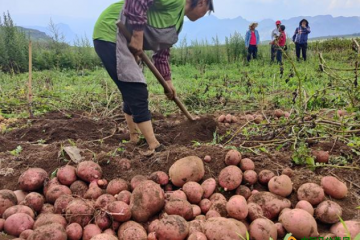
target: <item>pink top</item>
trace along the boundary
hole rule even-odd
[[[251,31],[250,45],[257,45],[257,41],[256,36],[254,31]]]

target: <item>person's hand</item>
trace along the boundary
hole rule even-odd
[[[165,82],[167,83],[167,84],[171,91],[170,93],[166,93],[165,91],[165,93],[169,100],[173,100],[176,96],[176,90],[174,86],[173,85],[172,81],[170,80]]]
[[[139,55],[142,53],[143,49],[143,31],[133,31],[133,34],[130,42],[128,46],[130,50],[133,54],[136,61],[137,62],[141,61],[140,60]]]

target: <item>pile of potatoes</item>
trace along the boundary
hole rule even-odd
[[[136,175],[128,182],[120,178],[111,180],[103,179],[102,169],[97,163],[90,161],[83,161],[75,167],[67,165],[58,169],[56,177],[50,179],[48,173],[39,168],[30,168],[19,177],[19,191],[0,190],[0,230],[19,239],[40,240],[118,240],[231,240],[245,238],[248,231],[251,239],[258,240],[283,238],[290,231],[295,238],[318,237],[317,221],[332,225],[330,236],[346,237],[346,232],[338,217],[342,215],[342,208],[335,202],[325,198],[330,195],[333,200],[346,198],[348,189],[345,184],[333,177],[323,177],[320,184],[306,183],[294,191],[291,178],[292,172],[290,168],[279,176],[270,170],[255,171],[255,164],[251,159],[243,158],[237,150],[231,150],[226,155],[224,161],[227,166],[222,170],[217,178],[204,179],[205,173],[204,161],[196,156],[191,156],[177,160],[166,173],[161,171],[155,172],[148,176]],[[353,220],[345,222],[353,238],[360,232],[360,221]],[[268,191],[257,191],[253,187],[256,182],[267,186]],[[288,198],[292,194],[297,194],[298,202],[294,207]],[[230,199],[224,198],[223,191],[231,193]]]

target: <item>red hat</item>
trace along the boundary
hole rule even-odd
[[[279,19],[277,22],[276,20],[276,25],[280,25],[281,23],[281,21]]]

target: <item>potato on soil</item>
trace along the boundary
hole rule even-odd
[[[262,115],[254,115],[253,118],[254,118],[254,122],[257,124],[259,124],[264,120]]]
[[[211,162],[211,156],[207,155],[204,157],[204,162],[209,163]]]
[[[157,228],[158,228],[158,224],[160,220],[158,219],[154,219],[156,220],[151,221],[148,227],[148,232],[156,232]]]
[[[182,189],[186,195],[189,202],[193,204],[198,204],[201,200],[203,196],[204,192],[203,187],[202,189],[201,185],[196,182],[188,182],[184,184]]]
[[[1,218],[5,210],[17,204],[17,198],[13,191],[7,190],[0,190],[0,216]]]
[[[5,220],[4,227],[5,232],[10,235],[18,237],[22,232],[28,229],[32,229],[34,224],[34,219],[27,214],[23,213],[17,213],[12,215]]]
[[[48,174],[44,169],[38,168],[31,168],[22,173],[18,180],[19,186],[21,190],[30,192],[31,191],[35,191],[40,189],[43,187],[45,180],[48,176]]]
[[[258,177],[258,181],[262,184],[265,185],[269,184],[268,183],[271,179],[272,178],[276,176],[275,173],[269,170],[263,170],[259,173]]]
[[[131,180],[130,184],[131,186],[131,190],[133,190],[142,182],[148,180],[147,177],[146,177],[142,175],[138,175],[134,176]]]
[[[207,240],[207,239],[206,235],[200,232],[196,232],[192,234],[188,237],[188,240]]]
[[[225,121],[226,117],[225,115],[221,115],[220,117],[219,115],[218,122],[224,123],[223,122]]]
[[[240,195],[244,197],[246,199],[248,199],[251,195],[251,189],[250,191],[249,187],[242,185],[240,185],[236,190],[236,195]]]
[[[246,238],[246,229],[245,225],[238,221],[236,222],[232,220],[226,218],[218,217],[214,217],[216,218],[211,218],[206,221],[204,225],[204,232],[208,240],[219,240],[217,239],[225,240],[229,240],[240,239],[239,235],[245,238]]]
[[[107,186],[106,192],[109,194],[114,195],[115,195],[125,190],[129,190],[129,186],[127,182],[125,180],[118,178],[119,179],[115,179],[111,180]]]
[[[118,240],[118,238],[113,235],[106,233],[103,233],[96,235],[91,238],[90,240]]]
[[[45,225],[38,228],[29,236],[28,240],[68,240],[67,235],[63,226],[57,223],[53,223],[51,224]]]
[[[178,187],[182,187],[185,183],[191,181],[198,182],[203,178],[205,173],[203,161],[199,158],[195,156],[189,156],[176,161],[170,168],[169,170],[169,174],[171,181],[174,185]]]
[[[29,192],[25,192],[21,190],[18,190],[14,191],[15,196],[16,194],[17,199],[17,203],[20,204],[25,198],[28,193]]]
[[[91,182],[95,180],[102,179],[102,173],[103,175],[102,169],[98,164],[92,161],[86,161],[79,163],[76,169],[76,174],[80,179],[90,183]]]
[[[46,201],[48,203],[54,204],[55,202],[60,196],[65,195],[72,195],[71,189],[66,186],[62,185],[56,185],[49,188],[45,195]]]
[[[329,152],[327,151],[312,151],[312,153],[315,157],[315,161],[321,163],[328,163],[330,158]]]
[[[107,207],[108,210],[115,221],[121,222],[125,222],[130,220],[131,218],[131,213],[130,206],[127,204],[123,202],[119,201],[113,201],[115,202],[111,202]]]
[[[118,236],[119,240],[147,240],[147,235],[146,231],[143,227],[143,226],[136,222],[132,221],[125,222],[127,223],[122,224],[118,231]]]
[[[308,212],[313,216],[314,214],[314,209],[312,205],[307,201],[303,200],[300,201],[296,204],[295,208],[300,209],[302,209]]]
[[[179,199],[175,199],[168,201],[165,205],[165,212],[169,215],[178,215],[184,218],[189,221],[190,220],[194,218],[193,211],[191,204],[188,201]]]
[[[120,201],[124,202],[128,204],[130,204],[131,194],[129,191],[125,190],[123,192],[122,190],[119,194],[115,195],[116,201]]]
[[[81,239],[83,234],[83,230],[81,226],[77,223],[71,223],[73,224],[69,224],[66,228],[66,233],[68,237],[69,240],[79,240]]]
[[[274,223],[270,220],[265,218],[259,218],[255,220],[250,224],[250,229],[249,233],[251,237],[252,240],[259,240],[270,239],[270,238],[274,239],[278,239],[277,232],[277,228]]]
[[[243,220],[247,217],[248,213],[248,208],[246,200],[243,196],[234,195],[236,196],[231,197],[227,203],[226,205],[226,209],[229,217],[239,220]]]
[[[159,171],[152,173],[149,178],[151,180],[163,186],[167,184],[168,184],[169,180],[169,179],[168,175],[165,172]]]
[[[208,199],[205,199],[201,200],[201,201],[199,205],[202,213],[205,214],[209,211],[212,205],[212,202]]]
[[[229,191],[234,190],[238,187],[239,187],[242,181],[242,172],[238,167],[234,166],[228,166],[221,171],[219,175],[219,185],[224,188],[225,191]]]
[[[72,166],[68,165],[67,165],[58,169],[57,173],[57,177],[59,181],[61,184],[69,186],[77,180],[76,172],[76,168]]]
[[[160,186],[152,181],[147,180],[142,182],[136,187],[131,196],[130,205],[132,217],[135,221],[140,222],[146,222],[151,217],[163,209],[165,202],[164,193]]]
[[[97,235],[102,233],[101,229],[96,225],[94,224],[90,224],[86,226],[85,225],[83,232],[83,236],[82,240],[89,240],[93,237]]]
[[[87,191],[89,187],[88,186],[86,183],[80,180],[75,181],[72,185],[71,183],[70,190],[71,190],[73,195],[76,196],[83,197]]]
[[[131,169],[131,161],[128,159],[123,158],[123,159],[120,160],[118,166],[119,166],[121,170],[126,171],[130,169]]]
[[[280,223],[275,223],[276,229],[277,227],[277,232],[278,238],[282,238],[281,239],[285,237],[286,233],[286,231],[282,224]]]
[[[255,170],[255,166],[254,162],[251,159],[247,158],[243,158],[245,159],[241,159],[240,164],[240,169],[243,171],[251,170]]]
[[[360,220],[352,220],[348,221],[344,221],[345,224],[347,228],[346,230],[341,222],[335,224],[331,227],[330,231],[338,237],[347,237],[347,231],[348,230],[350,234],[351,238],[354,239],[360,232]]]
[[[50,213],[54,213],[55,211],[54,206],[51,204],[45,203],[45,205],[44,203],[40,212],[40,214]]]
[[[254,203],[248,203],[248,216],[251,221],[254,221],[255,219],[264,217],[264,214],[262,209],[258,204]]]
[[[33,209],[34,211],[39,212],[40,212],[43,206],[45,201],[44,197],[40,194],[35,192],[31,192],[26,196],[24,200],[21,204],[29,207]]]
[[[66,220],[70,223],[77,223],[81,225],[83,227],[89,224],[91,221],[93,217],[94,212],[94,208],[85,200],[79,199],[75,199],[69,203],[66,209]]]
[[[294,171],[290,168],[286,167],[288,168],[283,169],[282,174],[282,175],[286,175],[291,178],[294,176]]]
[[[245,115],[245,119],[249,122],[253,122],[255,119],[256,118],[252,115],[250,114],[246,114],[248,115]]]
[[[204,192],[203,197],[205,198],[209,198],[214,192],[216,188],[216,180],[213,178],[208,178],[210,179],[206,179],[201,185],[202,189],[203,187]]]
[[[90,183],[89,188],[85,194],[84,197],[86,199],[90,199],[95,200],[103,194],[103,191],[99,186],[97,182],[98,181],[94,181]]]
[[[245,184],[253,186],[251,185],[254,185],[257,181],[258,180],[257,173],[255,171],[251,170],[246,170],[243,175],[243,180]]]
[[[340,181],[336,178],[331,176],[325,176],[327,177],[323,177],[321,181],[321,185],[325,192],[327,194],[336,199],[342,199],[346,197],[348,192],[348,188],[347,187],[344,183]]]
[[[45,197],[49,189],[53,187],[54,186],[56,186],[61,185],[57,178],[58,177],[53,177],[55,178],[49,179],[47,178],[44,183],[43,193]]]
[[[205,221],[203,220],[194,220],[189,222],[189,235],[196,232],[204,232],[204,225]]]
[[[332,224],[336,223],[340,221],[339,217],[342,217],[342,209],[340,205],[335,202],[331,201],[324,201],[318,205],[315,211],[315,218],[324,223],[331,224]]]
[[[6,220],[8,218],[12,215],[16,214],[17,213],[24,213],[28,215],[33,219],[35,218],[35,216],[34,211],[30,208],[26,206],[22,205],[16,205],[9,208],[4,212],[2,217]]]
[[[178,199],[187,200],[187,197],[185,193],[181,190],[177,190],[175,191],[167,192],[165,195],[166,200]]]
[[[54,206],[54,213],[59,214],[64,214],[66,210],[67,205],[73,200],[74,200],[74,197],[70,195],[62,195],[55,201]]]
[[[98,198],[97,199],[95,203],[95,208],[99,209],[106,208],[108,204],[110,204],[112,202],[116,201],[115,197],[113,195],[109,194],[104,194],[102,195]]]
[[[305,200],[311,203],[313,206],[318,204],[323,201],[325,197],[323,188],[317,184],[313,183],[306,183],[302,185],[301,185],[298,190],[297,193],[298,200]]]
[[[231,150],[228,152],[227,153],[225,157],[225,164],[228,165],[235,165],[235,166],[239,164],[241,160],[242,156],[241,157],[241,153],[236,150]]]
[[[286,232],[291,232],[295,238],[314,237],[318,237],[319,235],[317,228],[317,224],[313,216],[306,211],[301,209],[295,209],[283,212],[279,218],[280,223],[282,223],[283,227],[288,231]]]
[[[206,220],[206,216],[204,215],[198,215],[200,216],[196,216],[195,219],[196,220],[205,221]]]
[[[284,116],[285,115],[283,110],[279,109],[276,109],[274,112],[275,117],[280,118]]]
[[[218,211],[213,210],[209,210],[206,214],[206,220],[211,219],[209,218],[222,217]]]
[[[225,217],[227,216],[227,212],[226,207],[227,201],[225,197],[222,194],[218,193],[214,193],[210,198],[210,202],[211,200],[212,204],[209,210],[209,212],[213,210],[219,213],[221,217]]]
[[[53,214],[49,213],[47,214],[40,214],[37,218],[34,224],[34,229],[36,229],[42,226],[47,225],[52,223],[56,223],[60,224],[65,228],[67,224],[67,222],[63,216],[59,214]]]
[[[160,220],[156,234],[158,238],[158,240],[165,240],[169,239],[176,240],[185,240],[189,233],[189,225],[186,221],[185,219],[180,216],[174,215],[169,215],[171,216],[167,216]]]
[[[198,205],[192,204],[191,207],[192,205],[193,217],[195,217],[201,215],[201,209]]]
[[[112,236],[116,236],[116,234],[114,230],[109,228],[109,229],[104,230],[103,233],[108,234]]]
[[[270,192],[280,196],[285,197],[289,196],[292,192],[293,188],[292,187],[292,182],[288,175],[282,175],[274,177],[269,181],[268,186]]]
[[[112,224],[112,220],[111,220],[109,215],[105,212],[101,211],[97,211],[95,214],[95,219],[94,223],[102,230],[108,229]]]
[[[33,230],[32,229],[28,229],[24,231],[20,234],[19,238],[22,239],[28,239],[29,237],[33,232]]]
[[[273,219],[277,217],[281,211],[285,208],[290,208],[291,204],[290,200],[287,199],[269,192],[260,192],[256,194],[254,194],[248,199],[248,203],[255,203],[259,205],[262,208],[264,216],[270,219]]]

